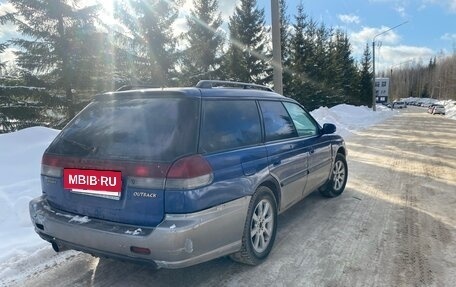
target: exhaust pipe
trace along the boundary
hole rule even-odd
[[[51,243],[52,247],[55,252],[61,252],[67,250],[67,248],[53,240],[52,242],[51,240]]]

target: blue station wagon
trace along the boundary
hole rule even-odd
[[[277,231],[277,216],[312,192],[319,190],[324,197],[339,196],[345,188],[348,173],[344,140],[334,133],[337,128],[332,124],[324,124],[322,128],[303,107],[295,101],[275,93],[267,87],[253,84],[222,81],[202,81],[194,88],[136,89],[100,94],[66,126],[45,151],[42,160],[41,175],[42,195],[30,202],[30,215],[36,231],[41,237],[51,243],[55,251],[74,249],[95,255],[151,263],[160,268],[181,268],[227,255],[236,261],[252,265],[260,264],[271,251]]]

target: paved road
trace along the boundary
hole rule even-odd
[[[279,229],[274,248],[268,260],[262,265],[255,267],[243,266],[224,258],[181,270],[152,270],[147,267],[105,259],[101,260],[84,254],[76,253],[63,262],[37,271],[23,282],[15,282],[19,286],[456,286],[456,122],[437,116],[428,115],[422,109],[409,108],[385,122],[353,136],[348,139],[350,177],[345,193],[337,199],[324,199],[317,193],[311,195],[296,206],[279,217]]]

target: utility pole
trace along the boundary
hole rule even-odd
[[[283,95],[283,85],[282,74],[283,70],[282,67],[281,50],[281,46],[280,37],[281,39],[280,30],[280,21],[279,4],[279,0],[271,0],[272,35],[273,53],[273,59],[272,63],[273,67],[273,78],[274,90],[279,94]]]
[[[373,104],[372,102],[373,111],[376,111],[376,99],[375,90],[376,92],[375,85],[375,39],[379,36],[384,34],[394,29],[407,23],[409,22],[407,21],[406,21],[402,23],[386,30],[378,34],[373,37],[372,45],[373,53],[372,52],[373,58],[373,80],[372,78],[373,86],[373,93],[372,98]]]
[[[375,83],[376,85],[375,78],[376,78],[375,75],[375,36],[372,43],[373,54],[372,52],[373,58],[373,82],[372,101],[372,105],[373,111],[376,111],[376,93]]]

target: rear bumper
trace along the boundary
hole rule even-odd
[[[43,196],[31,201],[29,206],[31,219],[35,227],[35,231],[44,239],[62,246],[98,255],[102,255],[141,262],[150,262],[164,268],[181,268],[207,261],[240,250],[243,230],[250,200],[248,196],[201,211],[189,214],[168,214],[158,226],[152,228],[121,224],[83,217],[53,209]],[[138,254],[131,251],[132,247],[148,248],[151,254]]]

